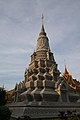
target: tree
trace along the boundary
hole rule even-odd
[[[7,106],[5,106],[6,102],[6,98],[5,100],[6,94],[6,90],[5,92],[4,88],[0,88],[0,120],[9,120],[11,115],[11,112]]]
[[[6,95],[6,90],[5,92],[4,88],[0,88],[0,106],[7,104],[6,103],[5,97]]]

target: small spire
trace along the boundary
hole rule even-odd
[[[69,74],[68,70],[67,69],[65,64],[65,69],[64,74]]]
[[[3,90],[4,88],[4,83],[3,85]]]
[[[69,74],[69,73],[66,66],[66,60],[64,58],[64,74]]]

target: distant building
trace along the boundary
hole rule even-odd
[[[6,92],[6,99],[7,103],[10,103],[14,101],[14,96],[13,98],[14,94],[14,89],[12,89]]]
[[[65,65],[65,70],[62,76],[59,70],[58,71],[58,66],[54,58],[54,56],[52,52],[51,51],[49,44],[49,40],[47,36],[44,28],[43,17],[42,18],[42,26],[41,31],[37,40],[37,44],[36,49],[31,56],[31,60],[29,65],[28,68],[25,69],[24,80],[20,82],[21,83],[15,85],[14,92],[14,100],[12,104],[10,105],[13,106],[14,106],[15,110],[11,107],[11,108],[13,111],[12,117],[16,118],[15,116],[19,117],[22,116],[26,116],[26,115],[32,118],[32,119],[36,119],[40,118],[40,119],[44,120],[45,118],[49,120],[56,116],[58,116],[58,112],[62,110],[66,110],[69,109],[69,110],[73,109],[73,107],[77,110],[77,108],[80,104],[76,102],[79,101],[80,97],[80,82],[75,79],[72,78]],[[18,109],[16,106],[20,107],[19,108],[19,111]],[[79,112],[80,110],[80,109],[78,109]],[[14,111],[16,110],[16,112]],[[21,107],[22,106],[24,107]]]

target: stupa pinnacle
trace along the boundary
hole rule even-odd
[[[42,14],[42,25],[41,32],[39,34],[38,41],[37,39],[37,44],[36,51],[46,50],[46,51],[50,50],[48,36],[47,38],[46,33],[44,27],[44,16]]]

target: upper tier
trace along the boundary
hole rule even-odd
[[[50,51],[49,42],[48,37],[46,35],[45,28],[44,30],[44,25],[42,23],[41,33],[40,31],[39,36],[37,42],[36,51],[40,51],[45,50],[46,51]]]

